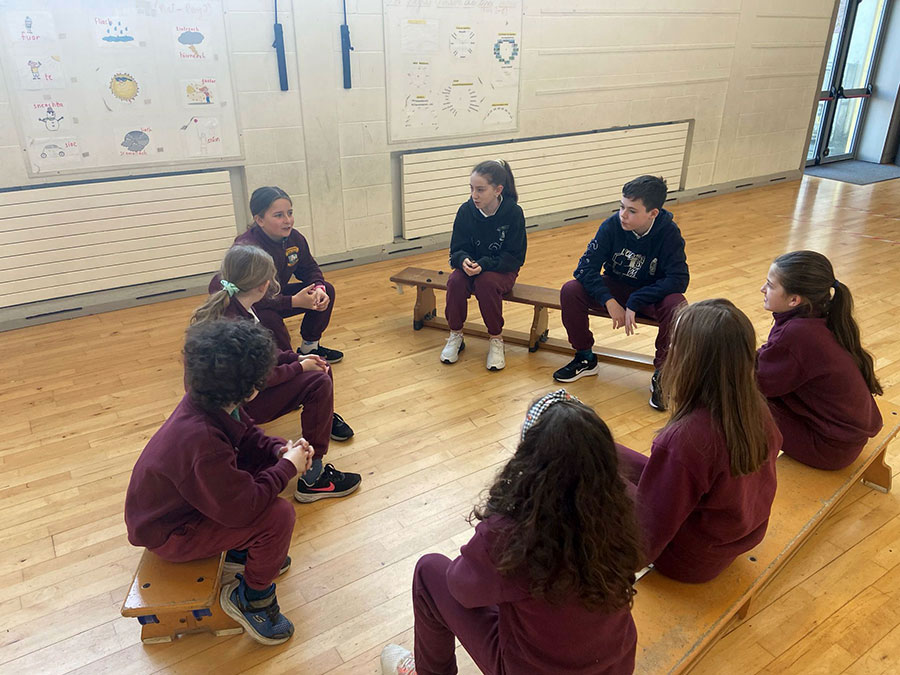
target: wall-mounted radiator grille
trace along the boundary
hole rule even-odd
[[[223,253],[231,244],[236,232],[230,179],[227,171],[142,178],[32,189],[0,193],[0,307],[4,307],[103,290],[206,273],[218,269]]]
[[[675,123],[528,140],[405,153],[401,157],[403,224],[403,236],[408,239],[451,231],[455,214],[460,204],[468,198],[469,173],[475,164],[485,159],[502,158],[508,161],[513,169],[522,208],[528,218],[612,202],[620,198],[622,184],[642,173],[665,176],[671,192],[679,189],[686,152],[689,122]]]

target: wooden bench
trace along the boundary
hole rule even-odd
[[[184,563],[170,563],[145,549],[121,611],[122,616],[137,618],[142,627],[141,639],[144,644],[171,642],[176,635],[207,631],[219,636],[243,633],[243,628],[220,609],[219,600],[222,569],[225,555]]]
[[[633,612],[638,631],[638,647],[635,673],[687,673],[720,636],[746,617],[754,598],[815,531],[848,491],[860,480],[874,488],[888,492],[891,486],[891,469],[884,461],[889,442],[900,432],[900,418],[896,407],[882,402],[879,406],[884,420],[883,430],[867,444],[857,461],[847,469],[833,472],[816,470],[782,455],[777,461],[778,486],[765,539],[755,548],[737,559],[717,578],[704,584],[694,585],[673,581],[652,570],[638,581]]]
[[[529,333],[504,329],[504,340],[510,343],[526,345],[532,353],[540,347],[568,354],[575,353],[568,341],[548,336],[548,309],[561,310],[559,289],[516,283],[511,291],[504,296],[504,300],[532,306],[534,311],[532,324]],[[417,293],[413,313],[413,328],[418,331],[424,326],[449,330],[446,320],[438,316],[434,290],[446,290],[448,273],[442,270],[430,270],[421,268],[409,267],[390,277],[401,293],[403,286],[415,286]],[[595,344],[594,351],[599,357],[609,360],[627,361],[638,365],[652,367],[653,357],[639,353],[602,347]],[[466,322],[463,333],[480,337],[489,337],[485,326]],[[655,320],[639,315],[636,322],[651,326],[659,326]],[[606,311],[590,311],[592,315],[610,318]]]

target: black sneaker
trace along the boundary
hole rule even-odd
[[[576,355],[570,363],[559,369],[553,374],[553,378],[557,381],[562,382],[573,382],[585,376],[595,375],[599,373],[599,361],[596,355],[592,353],[590,358],[583,358]]]
[[[666,406],[663,397],[662,390],[660,386],[659,379],[660,374],[659,370],[655,370],[652,376],[650,386],[651,395],[649,401],[649,405],[655,409],[661,411],[666,411]]]
[[[244,572],[247,556],[247,549],[241,550],[231,549],[227,551],[223,569],[222,578],[229,580]],[[285,574],[289,569],[292,562],[290,556],[286,557],[279,569],[278,576]]]
[[[334,412],[333,415],[332,426],[330,434],[330,439],[337,441],[345,441],[350,439],[354,434],[353,430],[338,413]]]
[[[296,351],[302,356],[306,356],[311,354],[320,356],[331,364],[339,362],[343,359],[344,355],[342,351],[327,348],[320,345],[317,348],[307,353],[301,351],[302,347],[298,347]]]
[[[325,465],[324,469],[318,480],[312,485],[306,484],[301,476],[298,480],[294,498],[301,503],[310,503],[321,499],[343,497],[355,491],[361,483],[361,475],[353,473],[344,473],[336,470],[331,463]]]
[[[240,573],[234,581],[223,585],[220,594],[220,605],[223,611],[240,624],[254,640],[266,645],[276,645],[287,641],[295,631],[291,621],[280,612],[274,589],[267,597],[257,600],[248,600],[246,596],[247,587]]]

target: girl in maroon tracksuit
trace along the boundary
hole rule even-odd
[[[824,255],[813,251],[796,251],[779,256],[771,266],[761,291],[765,297],[764,307],[774,313],[774,323],[766,343],[758,351],[757,372],[760,389],[768,397],[771,410],[784,437],[783,451],[794,459],[817,468],[833,470],[846,467],[856,459],[869,438],[882,428],[882,417],[872,396],[884,393],[874,371],[873,357],[861,346],[859,329],[852,315],[853,302],[849,289],[835,278],[831,263]]]
[[[296,350],[302,354],[315,354],[334,364],[343,358],[343,352],[321,346],[318,341],[329,324],[334,306],[335,289],[324,277],[322,272],[312,255],[305,237],[294,228],[293,206],[289,195],[282,188],[266,186],[255,189],[249,203],[254,222],[234,240],[234,244],[256,246],[267,252],[274,262],[280,287],[278,291],[262,298],[253,308],[260,322],[272,332],[277,346],[284,351],[290,351],[292,347],[290,334],[284,322],[284,318],[304,314],[300,329],[302,343]],[[210,283],[209,290],[211,294],[220,290],[220,279],[217,275]],[[289,281],[294,276],[296,283]]]
[[[668,357],[662,371],[662,388],[670,403],[671,418],[654,440],[649,457],[618,445],[623,474],[634,486],[638,518],[643,531],[646,560],[664,575],[683,582],[700,583],[714,578],[739,555],[754,547],[764,538],[776,487],[775,462],[782,441],[754,375],[755,334],[750,320],[728,300],[706,300],[686,307],[677,316]]]
[[[572,675],[621,675],[633,672],[637,633],[630,611],[635,571],[640,561],[639,536],[630,499],[619,473],[615,447],[609,430],[597,414],[561,389],[541,398],[530,408],[516,453],[497,477],[484,504],[475,508],[472,516],[479,521],[473,536],[453,562],[439,553],[421,557],[414,572],[415,657],[399,645],[388,645],[382,652],[382,673],[426,675],[456,673],[455,637],[460,641],[484,674],[527,675],[565,673]]]
[[[295,494],[296,500],[305,503],[329,497],[342,497],[357,489],[361,480],[359,474],[338,472],[331,464],[323,465],[323,458],[328,451],[329,439],[348,440],[354,432],[333,409],[333,385],[331,369],[325,359],[315,354],[303,356],[289,350],[277,352],[277,362],[264,387],[255,398],[244,405],[244,409],[257,423],[265,423],[302,407],[301,422],[304,436],[316,450],[312,467],[300,477]],[[253,309],[260,299],[277,293],[279,287],[272,258],[260,247],[236,245],[227,252],[220,271],[220,290],[210,296],[206,303],[193,313],[191,324],[203,323],[223,317],[260,322]]]

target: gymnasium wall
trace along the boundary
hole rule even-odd
[[[805,154],[810,117],[835,2],[830,0],[653,0],[622,2],[601,0],[524,0],[519,131],[478,137],[472,141],[498,140],[694,118],[686,188],[693,188],[799,169]],[[340,0],[282,0],[278,5],[285,30],[290,91],[279,91],[272,37],[272,0],[225,0],[226,21],[246,163],[237,169],[247,193],[260,184],[279,184],[294,197],[297,226],[309,239],[316,255],[333,259],[348,251],[392,243],[399,230],[393,151],[448,144],[444,141],[387,144],[382,0],[346,0],[352,41],[352,90],[342,89],[339,26],[342,20]],[[0,188],[34,184],[26,175],[12,121],[6,85],[0,86]]]

